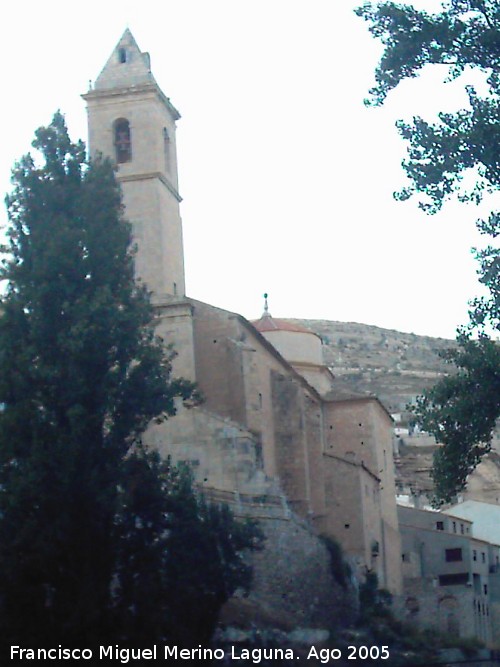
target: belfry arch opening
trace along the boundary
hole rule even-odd
[[[131,133],[130,128],[130,124],[128,120],[121,117],[114,122],[114,140],[116,163],[123,163],[130,162],[132,158]]]

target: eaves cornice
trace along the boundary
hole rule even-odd
[[[118,175],[116,180],[120,183],[138,181],[156,179],[160,180],[176,199],[178,202],[182,202],[182,198],[175,187],[171,183],[165,176],[162,172],[157,171],[153,172],[148,172],[139,174],[127,175]]]
[[[95,88],[82,95],[82,98],[87,102],[100,99],[128,96],[138,96],[147,93],[152,93],[156,94],[168,109],[175,121],[181,118],[179,111],[173,105],[168,97],[164,94],[156,83],[142,84],[112,88],[107,88],[103,89]]]

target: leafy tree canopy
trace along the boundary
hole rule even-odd
[[[451,502],[456,494],[465,486],[467,478],[490,447],[491,435],[500,411],[500,346],[486,337],[475,340],[461,333],[458,340],[459,344],[457,348],[446,353],[445,357],[457,370],[443,379],[417,400],[417,413],[424,428],[435,436],[437,441],[444,445],[435,453],[433,474],[436,498],[441,502]]]
[[[460,196],[479,201],[484,193],[497,189],[500,182],[500,121],[498,112],[500,72],[500,8],[496,0],[452,0],[444,4],[443,11],[437,14],[420,11],[411,6],[388,2],[363,5],[356,13],[370,23],[369,31],[383,42],[385,49],[375,73],[377,84],[370,92],[368,103],[379,105],[383,103],[388,93],[406,78],[415,78],[426,65],[442,65],[446,67],[449,79],[455,79],[470,67],[485,73],[488,93],[482,98],[473,86],[467,86],[470,108],[451,113],[439,113],[440,123],[432,125],[417,116],[411,124],[398,122],[400,134],[409,142],[409,158],[404,167],[413,184],[400,194],[400,198],[406,198],[415,192],[426,196],[421,205],[426,211],[435,212],[451,195],[459,194],[465,172],[475,168],[477,177],[472,192]]]
[[[395,197],[403,200],[415,195],[419,197],[421,208],[428,213],[436,213],[449,198],[456,197],[461,201],[481,202],[485,195],[497,194],[500,188],[500,4],[495,0],[447,0],[438,14],[421,11],[410,5],[391,2],[366,3],[355,12],[368,22],[370,32],[384,44],[384,51],[375,73],[376,85],[370,92],[368,104],[381,105],[392,89],[405,79],[416,77],[426,65],[446,67],[449,80],[456,79],[468,68],[484,74],[485,90],[470,85],[466,86],[469,108],[439,114],[439,123],[430,123],[418,116],[410,123],[401,121],[397,123],[400,134],[408,143],[408,158],[403,164],[411,184]],[[492,239],[488,247],[475,251],[479,262],[479,280],[486,287],[487,295],[471,301],[470,325],[459,330],[457,350],[448,353],[447,360],[458,368],[458,372],[427,392],[418,404],[417,413],[423,426],[445,445],[436,456],[434,472],[438,496],[448,500],[464,485],[467,476],[490,446],[492,431],[500,412],[500,368],[497,343],[487,337],[500,329],[500,260],[496,240],[500,232],[500,213],[494,209],[486,220],[477,220],[478,231]],[[479,340],[472,339],[474,329],[479,335]]]

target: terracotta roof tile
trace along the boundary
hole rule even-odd
[[[258,321],[252,321],[253,326],[260,332],[279,331],[287,331],[305,333],[316,335],[315,333],[299,324],[293,323],[284,319],[274,318],[270,315],[263,315]]]

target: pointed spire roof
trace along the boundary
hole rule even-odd
[[[168,97],[164,95],[157,83],[151,71],[149,53],[141,52],[131,31],[127,28],[113,50],[107,62],[95,82],[94,86],[89,85],[89,91],[81,96],[88,102],[97,98],[112,96],[116,94],[141,92],[146,89],[154,90],[162,101],[167,107],[174,121],[181,117],[179,112],[173,105]]]
[[[152,84],[157,85],[151,71],[149,54],[141,52],[134,37],[129,29],[127,28],[118,42],[107,62],[94,84],[94,90],[107,90],[115,88],[122,88],[147,84]]]

